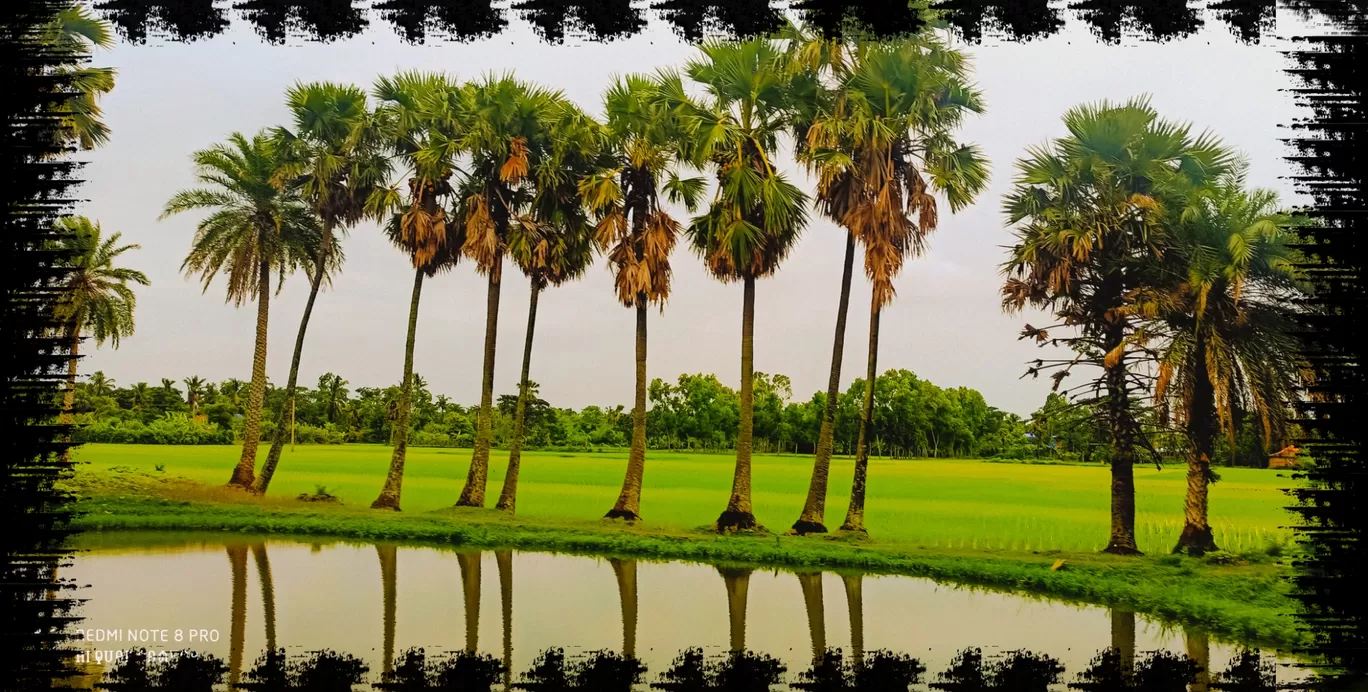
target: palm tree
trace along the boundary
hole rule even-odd
[[[601,125],[566,101],[558,105],[562,112],[553,125],[552,147],[534,173],[536,192],[529,212],[518,218],[509,230],[508,253],[530,281],[530,296],[522,366],[507,468],[496,508],[511,513],[515,511],[521,451],[524,443],[526,402],[533,396],[529,386],[530,364],[539,295],[544,288],[562,284],[581,277],[594,258],[594,231],[579,192],[579,182],[594,173]]]
[[[306,332],[315,301],[322,284],[339,271],[343,256],[336,244],[335,233],[343,233],[366,216],[366,202],[388,179],[391,162],[381,149],[378,128],[371,127],[365,91],[353,86],[323,82],[299,84],[287,91],[286,100],[294,119],[294,130],[278,128],[275,135],[283,155],[277,181],[297,188],[314,212],[321,226],[317,247],[311,248],[313,271],[310,281],[310,290],[296,338],[286,390],[285,401],[278,414],[273,441],[255,486],[258,493],[266,494],[286,440],[285,412],[293,410],[299,369]]]
[[[408,198],[402,201],[396,188],[378,188],[366,203],[371,214],[390,214],[384,229],[390,241],[409,255],[415,274],[409,314],[403,376],[395,417],[392,457],[386,481],[372,508],[399,511],[414,389],[413,358],[422,281],[457,265],[464,238],[464,226],[449,222],[445,205],[453,192],[448,182],[455,171],[455,150],[449,146],[452,136],[453,119],[443,117],[452,102],[462,100],[461,88],[440,74],[402,73],[392,78],[380,78],[373,93],[380,102],[374,124],[386,139],[394,154],[408,169]]]
[[[200,401],[204,392],[205,382],[203,379],[197,376],[192,376],[184,379],[183,381],[186,387],[186,402],[190,410],[192,416],[197,413]]]
[[[831,56],[817,62],[831,64],[835,83],[829,94],[821,85],[821,71],[808,68],[806,79],[798,79],[798,93],[812,93],[795,124],[800,158],[818,177],[817,200],[822,213],[845,228],[848,236],[828,395],[808,497],[802,514],[791,530],[797,533],[825,533],[824,506],[832,443],[851,269],[856,241],[864,247],[865,273],[873,284],[866,382],[876,382],[879,316],[896,294],[892,282],[908,257],[920,254],[938,222],[936,192],[945,195],[952,211],[960,211],[987,185],[987,166],[976,146],[957,143],[953,136],[967,114],[983,111],[980,94],[968,83],[969,66],[964,55],[929,35],[888,43],[862,43],[849,47],[827,47],[818,52]],[[868,460],[868,431],[872,429],[873,387],[866,387],[857,437],[855,475],[847,516],[841,530],[862,532]],[[795,41],[800,50],[791,59],[801,64],[813,44]]]
[[[535,193],[535,180],[528,172],[544,170],[543,160],[551,149],[551,132],[565,99],[559,94],[506,76],[489,76],[466,86],[464,100],[454,116],[465,125],[455,144],[469,159],[469,170],[458,191],[465,234],[462,251],[487,278],[487,305],[481,397],[474,449],[466,481],[456,506],[483,507],[492,434],[493,385],[499,297],[503,260],[507,252],[510,228],[525,212]]]
[[[753,422],[753,329],[756,280],[773,274],[797,240],[806,222],[807,196],[783,176],[772,163],[780,135],[788,122],[790,94],[779,51],[772,40],[758,38],[740,42],[709,42],[702,47],[703,57],[687,63],[687,75],[706,89],[706,97],[689,109],[696,136],[690,145],[693,160],[713,167],[718,183],[714,198],[706,212],[693,218],[686,232],[695,251],[704,258],[710,273],[722,282],[743,282],[740,412],[735,471],[731,496],[716,525],[718,531],[749,530],[757,527],[751,504],[751,461]]]
[[[97,396],[104,396],[112,394],[116,386],[115,380],[106,376],[102,371],[97,371],[92,373],[88,382],[87,387],[91,394]]]
[[[606,517],[634,521],[640,518],[640,502],[646,450],[647,332],[647,307],[653,303],[662,310],[670,292],[671,269],[669,259],[681,226],[662,206],[660,192],[663,188],[670,201],[683,202],[691,213],[705,184],[701,179],[682,179],[674,169],[681,161],[685,134],[675,109],[683,100],[682,78],[676,73],[662,73],[656,76],[630,75],[617,80],[604,95],[606,144],[613,160],[602,171],[583,181],[580,193],[599,219],[594,240],[608,256],[619,301],[636,312],[635,386],[631,445],[622,491]]]
[[[131,389],[131,404],[133,409],[140,410],[146,406],[150,396],[150,391],[147,383],[143,382],[138,382]]]
[[[1175,249],[1165,256],[1176,264],[1159,316],[1167,338],[1161,359],[1155,396],[1189,439],[1185,524],[1174,551],[1200,555],[1217,549],[1208,519],[1208,486],[1214,480],[1211,466],[1217,434],[1236,435],[1240,411],[1254,411],[1265,432],[1265,446],[1284,435],[1287,423],[1286,402],[1296,400],[1302,363],[1298,358],[1293,301],[1299,296],[1293,252],[1287,245],[1288,234],[1280,229],[1292,219],[1279,209],[1274,191],[1246,188],[1245,166],[1239,163],[1199,196],[1171,231]]]
[[[1066,339],[1049,337],[1047,329],[1028,326],[1023,333],[1043,343],[1064,342],[1077,352],[1074,361],[1098,365],[1103,374],[1093,382],[1111,439],[1111,533],[1105,553],[1137,554],[1133,468],[1137,445],[1145,445],[1133,401],[1133,390],[1143,384],[1131,364],[1144,353],[1146,334],[1140,328],[1138,291],[1163,284],[1154,258],[1163,256],[1165,221],[1183,204],[1178,191],[1199,188],[1228,169],[1233,158],[1211,135],[1190,136],[1188,127],[1163,121],[1143,97],[1116,105],[1105,102],[1072,108],[1063,118],[1070,134],[1046,146],[1033,148],[1019,162],[1015,188],[1003,203],[1009,224],[1017,226],[1015,244],[1004,267],[1003,306],[1013,312],[1027,305],[1050,309],[1064,326],[1074,327],[1078,336]],[[1056,385],[1069,370],[1055,372]],[[1028,371],[1039,374],[1043,365]]]
[[[216,275],[225,274],[227,282],[227,301],[237,306],[254,299],[258,304],[251,387],[247,406],[242,453],[228,484],[252,490],[266,382],[265,368],[272,270],[278,275],[283,286],[283,278],[301,266],[311,266],[313,259],[309,249],[317,246],[318,223],[294,189],[282,189],[274,183],[281,164],[277,145],[264,131],[249,139],[240,133],[232,133],[227,144],[219,144],[194,153],[198,179],[208,187],[178,191],[166,205],[161,218],[191,210],[213,210],[198,225],[192,247],[181,268],[188,274],[199,274],[206,293]]]
[[[343,406],[348,394],[347,386],[348,382],[335,374],[330,372],[320,376],[318,383],[318,390],[323,396],[326,403],[325,408],[325,413],[328,423],[334,423],[341,415]]]
[[[57,246],[70,270],[65,274],[56,315],[58,322],[64,324],[64,336],[68,344],[67,386],[64,393],[61,424],[71,426],[77,375],[78,347],[83,334],[89,333],[97,345],[108,343],[116,349],[120,340],[133,334],[136,297],[130,284],[149,285],[149,279],[141,272],[116,266],[120,254],[140,247],[134,244],[120,245],[121,233],[115,233],[103,238],[100,225],[84,217],[65,217],[56,222],[61,238]],[[112,381],[105,380],[101,372],[100,388],[112,390]],[[62,450],[62,460],[69,458],[69,449]]]
[[[56,82],[70,88],[70,94],[57,110],[61,115],[61,125],[53,130],[61,144],[75,144],[84,150],[90,150],[107,143],[111,131],[104,121],[98,103],[100,97],[113,90],[116,70],[108,67],[78,66],[67,64],[52,72]],[[71,55],[88,55],[92,48],[111,49],[114,45],[114,36],[109,23],[95,17],[85,4],[73,3],[57,11],[43,31],[41,42],[53,53]]]

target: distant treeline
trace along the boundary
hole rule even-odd
[[[909,457],[1042,459],[1106,462],[1108,445],[1091,412],[1054,393],[1027,419],[989,405],[979,391],[965,387],[943,388],[902,368],[881,374],[876,383],[873,452],[876,456]],[[231,444],[240,438],[248,384],[233,378],[216,384],[197,377],[121,386],[98,371],[76,389],[77,439],[84,442],[136,444]],[[739,417],[739,393],[710,374],[683,374],[673,384],[657,377],[649,386],[648,446],[654,450],[719,451],[734,449]],[[391,443],[400,387],[355,387],[335,373],[325,373],[314,388],[301,388],[293,419],[297,444]],[[538,395],[536,382],[527,409],[527,447],[535,449],[601,449],[627,446],[631,432],[631,413],[624,405],[589,406],[579,409],[556,407]],[[790,378],[781,374],[755,373],[755,450],[807,454],[814,451],[826,394],[818,391],[804,400],[793,400]],[[472,447],[478,404],[462,405],[443,395],[433,395],[422,376],[417,374],[410,446]],[[834,426],[837,453],[853,454],[865,381],[857,378],[839,398]],[[1225,440],[1216,461],[1248,466],[1265,466],[1268,452],[1251,422],[1242,426],[1233,457]],[[505,447],[511,436],[516,394],[499,395],[493,421],[495,446]],[[284,388],[268,386],[263,419],[267,435],[286,401]]]

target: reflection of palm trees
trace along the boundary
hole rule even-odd
[[[266,644],[268,651],[274,651],[276,647],[275,611],[273,587],[273,580],[264,542],[252,545],[252,552],[258,572],[264,612]]]
[[[814,662],[821,660],[826,649],[824,619],[824,609],[821,574],[812,572],[796,573],[802,592],[812,641],[813,657]]]
[[[615,573],[618,587],[622,613],[623,639],[623,655],[627,658],[634,658],[637,623],[637,564],[635,560],[625,560],[610,558],[609,561]]]
[[[244,646],[246,607],[246,598],[247,546],[238,544],[225,547],[230,561],[232,588],[231,605],[229,676],[229,685],[232,689],[238,684],[241,674]]]
[[[1135,612],[1112,609],[1110,613],[1111,633],[1111,646],[1118,651],[1121,668],[1125,671],[1134,671],[1136,636],[1136,621]]]
[[[745,627],[747,596],[749,577],[753,570],[742,568],[735,568],[717,567],[718,571],[724,581],[728,602],[730,633],[730,649],[734,652],[745,651]]]
[[[1210,666],[1210,646],[1207,633],[1199,630],[1186,629],[1184,632],[1186,655],[1200,666],[1200,668],[1190,686],[1190,692],[1207,692],[1211,681]]]
[[[862,593],[862,575],[857,574],[853,575],[843,574],[841,577],[844,585],[848,606],[851,634],[852,662],[857,667],[862,666],[864,645],[863,640]]]
[[[503,661],[504,691],[511,690],[512,671],[512,553],[508,551],[496,551],[495,556],[499,576],[503,632]]]
[[[396,621],[397,581],[397,555],[396,547],[392,545],[376,545],[376,548],[381,570],[383,601],[383,646],[382,673],[387,674],[392,672],[395,639]]]
[[[457,553],[457,558],[461,576],[465,614],[466,634],[466,651],[473,654],[477,651],[480,590],[480,567],[482,553],[463,553]]]

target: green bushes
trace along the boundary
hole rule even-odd
[[[82,426],[78,426],[73,434],[75,441],[97,443],[185,445],[230,444],[234,441],[232,431],[212,423],[197,421],[182,413],[167,413],[161,418],[145,423],[136,419],[106,419]]]

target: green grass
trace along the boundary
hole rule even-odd
[[[989,551],[1093,551],[1105,546],[1108,524],[1108,470],[1101,466],[989,463],[972,460],[876,460],[871,461],[866,525],[874,538],[942,550]],[[529,452],[524,454],[518,507],[519,518],[530,520],[593,520],[611,508],[619,489],[626,461],[626,452],[585,453]],[[728,455],[651,452],[647,462],[641,512],[650,526],[666,530],[686,530],[709,524],[723,508],[730,488],[734,458]],[[1249,469],[1221,469],[1222,480],[1212,488],[1210,511],[1218,544],[1232,553],[1257,551],[1289,540],[1286,487],[1294,482],[1286,472]],[[376,445],[300,446],[284,453],[270,493],[289,498],[323,485],[349,505],[365,507],[379,491],[389,459],[390,448]],[[149,472],[162,465],[167,474],[209,484],[225,483],[239,448],[226,446],[85,445],[75,455],[95,470],[125,466]],[[1152,465],[1136,467],[1138,544],[1148,553],[1168,552],[1181,529],[1185,469],[1175,465],[1157,471]],[[797,518],[805,496],[812,462],[809,456],[757,455],[754,461],[754,506],[759,522],[774,531],[783,531]],[[471,452],[467,449],[409,448],[402,503],[407,512],[424,512],[452,505],[462,488]],[[834,461],[827,513],[828,525],[835,527],[844,515],[852,469],[850,458]],[[507,454],[496,451],[491,462],[489,504],[498,496]]]

